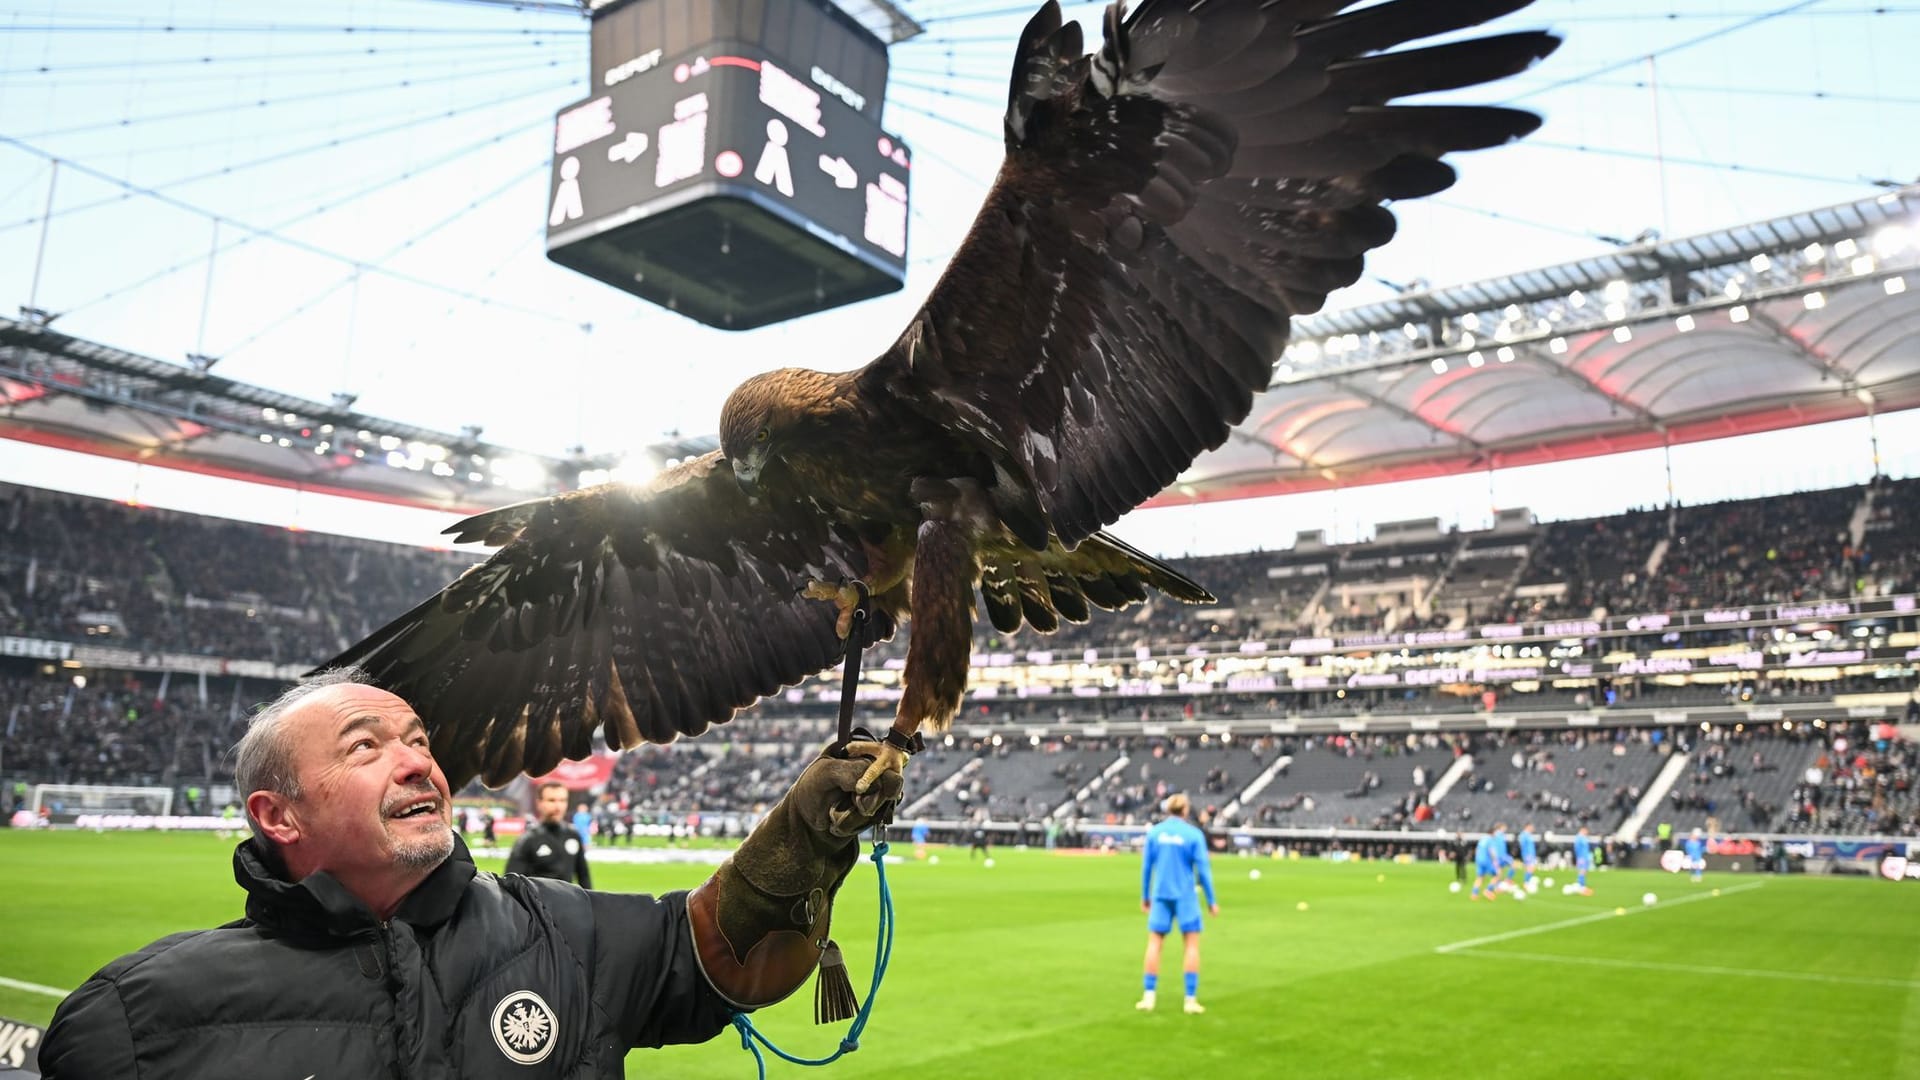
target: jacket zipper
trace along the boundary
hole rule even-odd
[[[391,1075],[396,1080],[402,1080],[407,1075],[400,1038],[404,1026],[399,1023],[399,980],[392,947],[391,924],[389,920],[380,920],[378,924],[378,934],[386,975],[385,980],[391,1008],[396,1021],[394,1035]]]

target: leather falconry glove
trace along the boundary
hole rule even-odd
[[[816,1023],[829,1023],[852,1016],[859,1008],[837,947],[829,938],[832,899],[859,856],[859,834],[876,823],[889,823],[902,791],[903,777],[897,769],[882,773],[863,795],[854,790],[879,754],[875,741],[850,742],[840,756],[823,755],[814,760],[736,851],[687,901],[696,954],[709,983],[736,1008],[755,1009],[776,1003],[798,989],[817,966],[822,970],[816,993]]]

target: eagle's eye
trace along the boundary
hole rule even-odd
[[[770,428],[763,427],[758,432],[756,436],[756,441],[760,443],[764,443],[768,441],[770,437]]]

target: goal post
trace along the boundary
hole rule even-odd
[[[149,816],[167,816],[172,813],[174,790],[168,787],[155,787],[67,784],[36,784],[31,789],[31,806],[36,818],[44,809],[55,813],[72,814],[123,814]]]

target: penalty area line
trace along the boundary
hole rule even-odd
[[[1444,954],[1514,939],[1622,917],[1615,912],[1607,911],[1560,921],[1436,946],[1434,952]],[[1655,910],[1661,910],[1690,903],[1719,898],[1763,887],[1764,882],[1757,882],[1719,890],[1719,896],[1709,893],[1701,893],[1662,903],[1651,907],[1645,906],[1625,910],[1625,915],[1635,915]]]
[[[1732,976],[1884,987],[1909,990],[1920,989],[1920,982],[1902,979],[1835,975],[1821,973],[1739,968],[1654,961],[1486,950],[1473,950],[1464,954],[1472,957],[1572,964],[1714,976]]]
[[[72,992],[40,984],[0,976],[0,988],[6,988],[58,998],[65,998]]]

